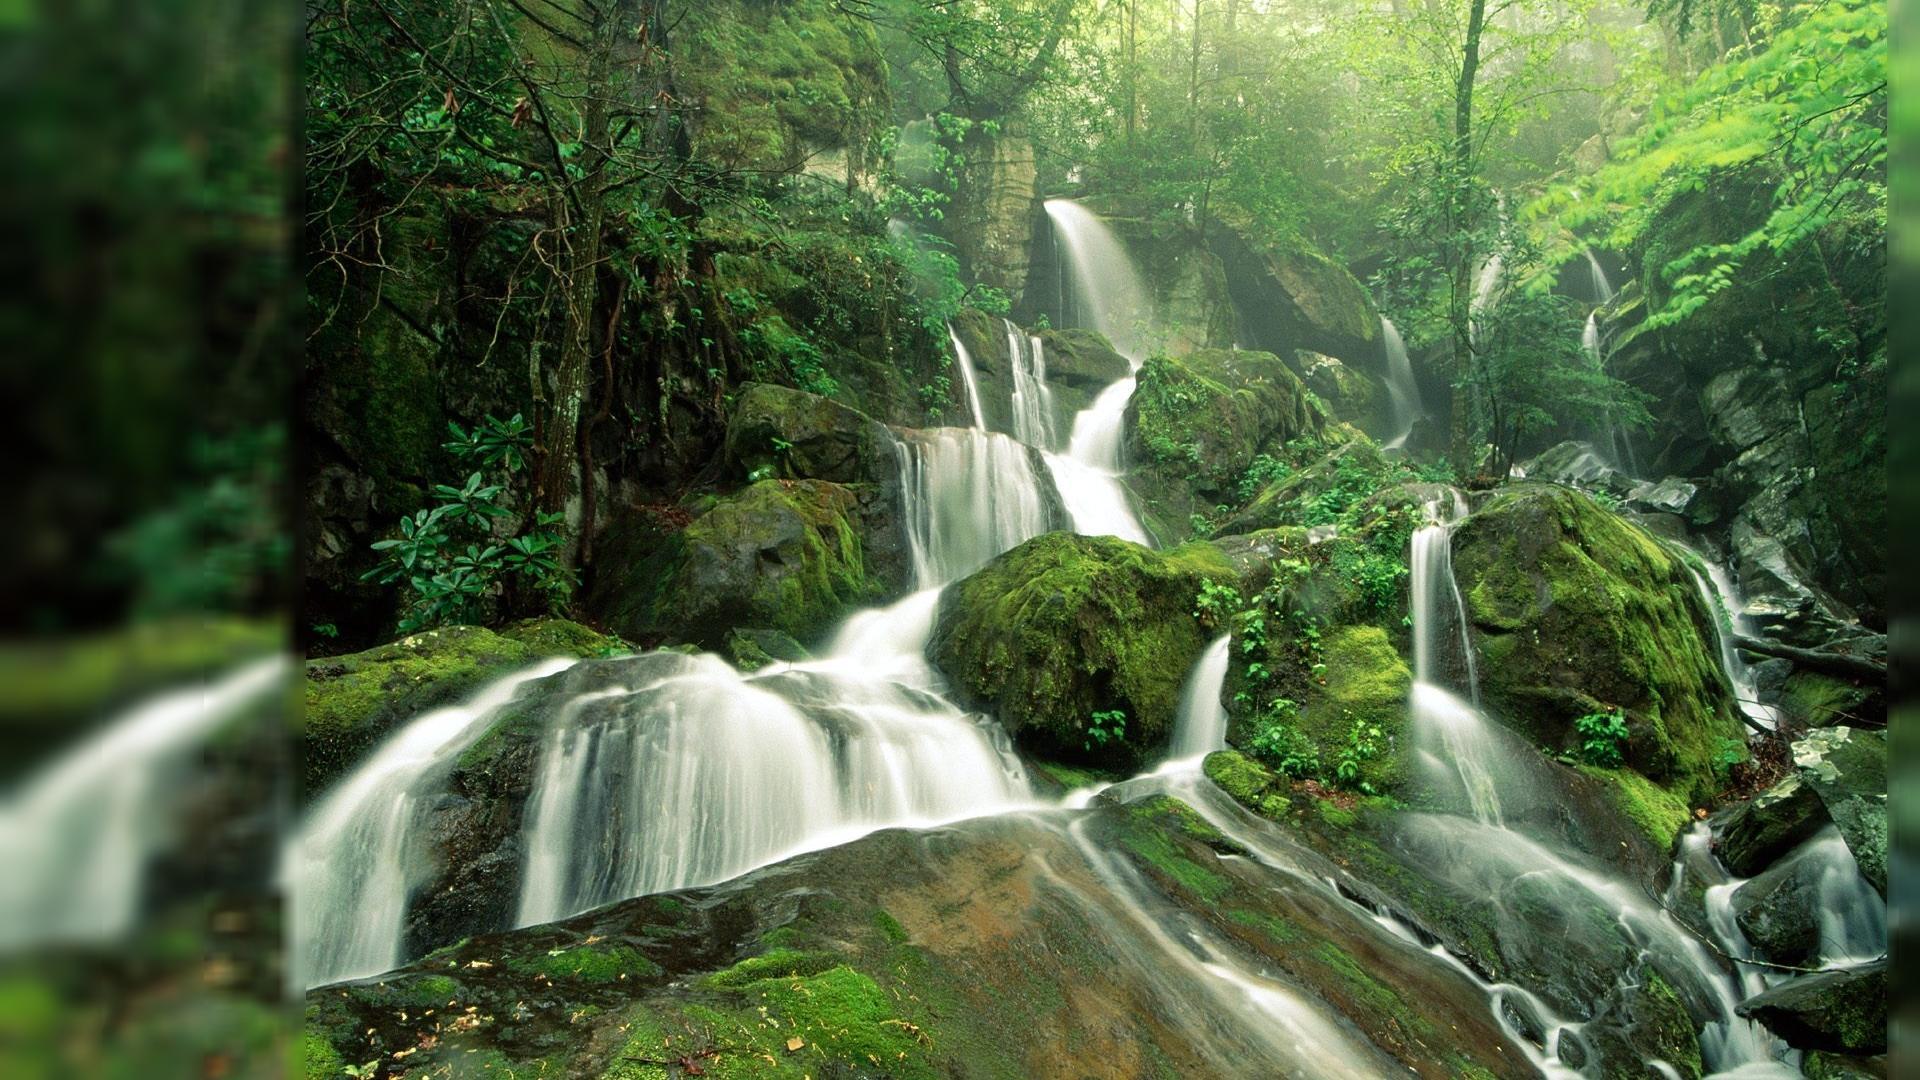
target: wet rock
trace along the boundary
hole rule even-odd
[[[1829,821],[1825,806],[1811,787],[1792,774],[1769,789],[1727,812],[1718,827],[1716,853],[1733,875],[1751,878],[1812,836]]]
[[[556,1068],[568,1075],[617,1075],[637,1062],[688,1060],[716,1075],[900,1076],[1149,1075],[1163,1067],[1178,1075],[1287,1074],[1300,1065],[1293,1045],[1206,988],[1213,985],[1185,951],[1170,951],[1151,923],[1167,914],[1249,963],[1337,1028],[1341,1059],[1380,1074],[1404,1069],[1419,1077],[1525,1077],[1533,1072],[1466,979],[1319,888],[1266,870],[1177,800],[1154,798],[1096,808],[1077,819],[1083,842],[1055,823],[1023,816],[976,820],[929,832],[891,830],[775,865],[720,886],[622,902],[554,924],[474,937],[384,977],[313,990],[307,997],[307,1064],[323,1073],[343,1062],[379,1061],[378,1075]]]
[[[1527,479],[1575,486],[1604,491],[1616,497],[1625,497],[1638,486],[1638,482],[1615,468],[1589,443],[1571,440],[1557,444],[1521,465]]]
[[[1782,859],[1736,889],[1731,896],[1731,906],[1741,931],[1764,959],[1791,966],[1810,966],[1817,959],[1820,943],[1819,910],[1821,901],[1818,889],[1825,864],[1812,849],[1803,848]]]
[[[1734,564],[1744,604],[1743,611],[1770,635],[1797,646],[1810,647],[1839,635],[1857,622],[1852,612],[1810,582],[1803,568],[1780,541],[1757,530],[1748,520],[1736,521],[1731,533]]]
[[[732,631],[727,638],[727,654],[732,660],[735,667],[743,671],[753,671],[776,662],[798,663],[811,659],[813,655],[790,636],[777,630],[762,628],[740,628]]]
[[[615,650],[617,641],[566,620],[532,620],[493,631],[477,627],[457,626],[422,632],[360,653],[313,659],[306,664],[304,716],[301,734],[303,788],[309,797],[317,794],[402,723],[426,711],[456,702],[480,689],[487,682],[542,659],[557,656],[589,656]]]
[[[626,637],[646,645],[663,640],[690,641],[715,650],[724,647],[727,633],[738,626],[768,627],[803,641],[816,641],[852,611],[904,592],[910,576],[904,560],[869,558],[899,543],[897,515],[890,523],[873,505],[870,489],[815,480],[766,480],[719,499],[699,516],[679,529],[634,514],[615,526],[604,543],[587,607]]]
[[[1861,872],[1884,897],[1887,889],[1888,791],[1886,734],[1839,726],[1815,731],[1792,745],[1792,756],[1798,776],[1818,797],[1845,840]]]
[[[1398,433],[1389,431],[1391,406],[1389,392],[1379,377],[1323,354],[1302,350],[1293,353],[1290,367],[1308,387],[1326,403],[1333,418],[1353,424],[1378,439],[1385,440]]]
[[[1816,1050],[1807,1053],[1802,1060],[1802,1070],[1810,1080],[1885,1080],[1889,1076],[1887,1055],[1855,1056]]]
[[[1888,990],[1888,962],[1880,961],[1860,967],[1799,977],[1740,1003],[1738,1012],[1755,1019],[1796,1047],[1856,1054],[1876,1054],[1887,1050]]]
[[[1192,615],[1193,602],[1203,579],[1234,580],[1233,569],[1211,545],[1191,544],[1163,553],[1113,538],[1050,533],[1013,548],[944,592],[928,652],[963,699],[992,711],[1027,751],[1052,759],[1132,768],[1166,746],[1182,683],[1209,636]],[[1124,715],[1125,737],[1098,736],[1091,729],[1112,730],[1094,715],[1116,712]]]
[[[1602,509],[1586,495],[1569,489],[1528,483],[1508,486],[1457,528],[1452,561],[1479,661],[1483,694],[1492,714],[1552,752],[1578,753],[1583,741],[1574,724],[1583,715],[1622,709],[1629,729],[1622,753],[1628,766],[1688,800],[1718,788],[1711,762],[1725,741],[1742,733],[1721,673],[1711,618],[1683,564],[1647,534]]]
[[[1677,477],[1668,477],[1659,481],[1643,483],[1635,487],[1628,493],[1625,504],[1629,509],[1647,513],[1659,513],[1685,516],[1699,492],[1697,485]]]
[[[1380,339],[1379,317],[1365,288],[1343,267],[1304,243],[1258,244],[1236,229],[1217,223],[1208,231],[1211,247],[1227,269],[1227,283],[1253,345],[1284,354],[1291,349],[1305,349],[1336,357],[1354,368],[1384,374],[1385,358]]]
[[[1090,396],[1131,373],[1131,363],[1116,351],[1105,336],[1093,330],[1077,328],[1052,328],[1037,331],[1044,353],[1049,384],[1057,389],[1078,390]]]

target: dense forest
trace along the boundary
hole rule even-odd
[[[114,185],[191,194],[143,227],[95,224],[127,253],[169,228],[194,230],[181,258],[83,262],[47,278],[39,304],[67,304],[84,281],[193,279],[214,299],[195,312],[142,302],[82,326],[95,348],[53,387],[76,400],[123,379],[152,389],[30,434],[67,468],[28,492],[81,522],[11,562],[17,624],[98,630],[60,606],[76,597],[146,629],[136,663],[105,635],[61,664],[0,658],[40,693],[26,737],[52,780],[25,779],[0,833],[45,871],[0,897],[0,942],[142,940],[61,984],[135,986],[48,1046],[166,1027],[187,954],[278,940],[169,1040],[220,1046],[220,1069],[333,1077],[1884,1077],[1889,1074],[1888,454],[1888,17],[1885,3],[1839,0],[312,0],[304,10],[297,135],[212,184],[193,149],[108,163]],[[275,124],[273,80],[210,64],[199,87],[229,125]],[[102,792],[147,775],[203,783],[164,829]],[[220,419],[178,450],[164,437],[167,378],[186,375]],[[141,1043],[48,1059],[138,1072]],[[107,669],[124,685],[84,709],[61,688]],[[300,669],[258,657],[287,607]],[[100,747],[63,760],[46,749],[84,716]],[[286,993],[305,1007],[283,1038],[253,1009]],[[171,368],[129,361],[142,335],[179,345]],[[299,684],[291,739],[271,701],[276,680]],[[114,483],[72,480],[98,441]],[[79,550],[101,569],[77,579],[50,569]],[[191,675],[197,707],[153,696]]]

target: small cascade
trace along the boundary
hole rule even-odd
[[[1590,248],[1584,252],[1589,268],[1591,286],[1598,305],[1604,306],[1614,299],[1616,292],[1595,254]]]
[[[1606,465],[1629,476],[1638,476],[1638,467],[1629,436],[1617,419],[1611,406],[1608,411],[1602,436],[1606,447]],[[1590,312],[1582,330],[1581,341],[1582,350],[1596,370],[1605,371],[1607,363],[1606,347],[1598,308]],[[1595,272],[1599,271],[1596,263]]]
[[[487,721],[527,683],[564,671],[574,660],[548,661],[495,681],[464,704],[425,713],[396,732],[309,811],[283,858],[282,877],[291,897],[294,975],[303,987],[385,972],[401,962],[408,899],[428,876],[433,861],[422,819],[461,753],[487,730]]]
[[[1745,606],[1726,568],[1694,550],[1675,543],[1682,553],[1681,564],[1685,566],[1704,602],[1714,614],[1715,637],[1723,668],[1735,697],[1735,703],[1751,727],[1772,731],[1779,721],[1779,710],[1760,701],[1756,674],[1734,645],[1736,636],[1755,636],[1758,632],[1745,612]]]
[[[615,686],[577,692],[552,719],[528,811],[527,864],[515,925],[549,921],[628,897],[718,882],[801,852],[844,843],[879,827],[922,827],[1026,805],[1030,798],[1024,771],[1000,732],[971,719],[937,696],[853,670],[873,643],[863,636],[853,642],[859,653],[745,676],[714,655],[649,654],[632,660],[633,676]],[[896,651],[919,653],[925,641],[896,641]]]
[[[0,881],[0,952],[38,945],[107,942],[128,932],[140,917],[147,866],[166,845],[177,840],[179,805],[194,757],[221,726],[284,687],[293,665],[277,655],[187,688],[168,691],[136,706],[0,800]]]
[[[986,425],[978,387],[977,374],[970,353],[956,332],[949,326],[949,334],[954,353],[954,363],[960,374],[970,411],[973,428],[984,430]]]
[[[1482,323],[1484,314],[1491,309],[1504,272],[1504,259],[1498,252],[1487,259],[1476,276],[1474,291],[1469,303],[1469,335],[1477,343],[1482,337]]]
[[[1033,467],[1029,449],[1008,436],[978,430],[945,428],[903,433],[896,445],[900,463],[905,515],[916,579],[922,589],[942,585],[965,576],[997,555],[1054,526],[1045,490]]]
[[[1196,662],[1183,687],[1169,757],[1174,760],[1195,759],[1225,747],[1228,716],[1221,700],[1221,690],[1229,667],[1231,635],[1222,635],[1212,642]]]
[[[1053,397],[1047,384],[1043,346],[1039,338],[1026,333],[1009,320],[1004,320],[1013,384],[1011,400],[1014,439],[1038,449],[1049,450],[1054,449]]]
[[[1075,416],[1066,454],[1048,454],[1047,463],[1077,532],[1087,535],[1110,535],[1145,545],[1152,543],[1133,508],[1121,476],[1125,410],[1137,384],[1131,374],[1106,387],[1088,407]],[[1066,259],[1085,324],[1103,333],[1136,371],[1145,358],[1145,334],[1150,312],[1144,289],[1124,248],[1098,218],[1069,200],[1049,200],[1045,205],[1055,236],[1065,241]]]
[[[1885,901],[1860,872],[1851,851],[1836,826],[1829,824],[1803,844],[1799,855],[1813,863],[1818,874],[1815,904],[1819,932],[1818,965],[1829,968],[1849,967],[1869,962],[1887,955],[1888,937]]]
[[[1405,343],[1395,325],[1383,315],[1380,320],[1383,344],[1387,362],[1387,386],[1389,393],[1393,430],[1397,433],[1384,445],[1388,448],[1404,447],[1416,422],[1425,412]]]

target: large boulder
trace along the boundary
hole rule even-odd
[[[1569,440],[1557,444],[1521,464],[1520,471],[1527,479],[1563,484],[1604,491],[1617,497],[1628,497],[1641,485],[1611,464],[1592,444],[1582,441]]]
[[[878,566],[868,550],[898,540],[889,528],[869,525],[858,486],[811,480],[765,479],[724,497],[682,527],[635,512],[617,524],[603,543],[587,606],[622,635],[647,645],[675,639],[719,650],[736,627],[761,627],[780,631],[804,643],[819,640],[847,614],[905,591],[911,574],[903,559]]]
[[[1232,350],[1199,350],[1181,357],[1155,356],[1143,365],[1125,415],[1125,452],[1131,467],[1130,482],[1164,518],[1180,524],[1192,512],[1236,501],[1239,482],[1257,453],[1270,447],[1276,450],[1295,437],[1320,435],[1327,421],[1321,407],[1301,381],[1278,356],[1263,352]]]
[[[1525,484],[1505,489],[1457,528],[1452,561],[1466,608],[1486,702],[1496,716],[1552,752],[1578,753],[1584,741],[1575,724],[1581,716],[1622,710],[1629,733],[1622,750],[1626,764],[1686,798],[1704,797],[1718,786],[1711,766],[1716,755],[1742,734],[1719,663],[1710,614],[1683,564],[1642,531],[1602,509],[1587,496],[1567,488]]]
[[[1738,887],[1730,898],[1731,907],[1742,933],[1763,958],[1774,963],[1797,966],[1816,966],[1820,944],[1820,880],[1828,865],[1816,848],[1809,846],[1797,850]]]
[[[928,651],[963,700],[991,711],[1027,750],[1044,757],[1131,769],[1165,748],[1177,710],[1181,686],[1208,637],[1191,613],[1202,579],[1232,580],[1233,568],[1210,546],[1196,543],[1163,554],[1115,538],[1049,533],[1012,549],[945,591]],[[1124,737],[1105,738],[1091,730],[1112,731],[1112,713],[1123,714]]]
[[[1281,353],[1298,348],[1334,356],[1354,366],[1384,374],[1386,364],[1377,313],[1365,288],[1343,267],[1303,242],[1256,244],[1241,231],[1219,226],[1210,231],[1211,248],[1226,268],[1229,288],[1246,332],[1255,346]]]
[[[1812,787],[1803,782],[1798,775],[1789,775],[1767,790],[1729,810],[1716,826],[1716,853],[1733,875],[1751,878],[1809,838],[1830,821],[1824,806]]]
[[[1362,369],[1326,355],[1305,350],[1295,350],[1289,366],[1302,380],[1306,386],[1324,402],[1331,417],[1352,424],[1377,439],[1385,440],[1398,433],[1389,430],[1392,420],[1391,394],[1381,378]]]
[[[1875,1054],[1887,1049],[1889,967],[1885,960],[1855,968],[1826,972],[1794,979],[1748,999],[1737,1006],[1740,1014],[1754,1018],[1795,1047],[1858,1054]]]
[[[1842,727],[1815,730],[1791,746],[1797,776],[1818,796],[1829,817],[1838,828],[1863,875],[1885,897],[1888,883],[1888,797],[1887,744],[1885,733]]]
[[[496,631],[459,625],[421,632],[359,653],[308,660],[305,668],[304,707],[301,733],[302,787],[310,798],[321,791],[400,725],[427,710],[451,704],[478,691],[485,683],[543,659],[562,656],[594,656],[620,650],[621,643],[571,621],[548,619],[518,623]]]
[[[739,393],[727,432],[725,450],[730,470],[739,478],[815,479],[845,484],[897,485],[899,466],[893,440],[885,426],[850,407],[821,396],[772,384],[751,384]]]

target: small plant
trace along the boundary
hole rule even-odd
[[[1255,456],[1239,480],[1236,491],[1240,502],[1244,504],[1249,501],[1269,484],[1285,479],[1292,473],[1292,467],[1284,461],[1263,453]]]
[[[1203,578],[1200,590],[1195,599],[1193,615],[1204,627],[1213,628],[1221,626],[1242,607],[1242,596],[1233,585],[1216,584],[1209,578]]]
[[[1580,756],[1587,763],[1608,768],[1618,768],[1624,764],[1624,745],[1628,736],[1628,729],[1623,711],[1617,709],[1609,712],[1590,713],[1577,718],[1574,723],[1576,731],[1581,737]]]
[[[1290,699],[1277,698],[1272,700],[1260,718],[1258,728],[1248,743],[1247,749],[1257,758],[1293,779],[1307,779],[1321,771],[1317,748],[1294,726],[1298,718],[1297,704]]]
[[[1710,761],[1710,766],[1715,776],[1724,782],[1729,778],[1732,768],[1747,760],[1749,756],[1745,743],[1742,739],[1728,737],[1720,739],[1716,750]]]
[[[1371,795],[1375,793],[1372,784],[1361,779],[1363,764],[1376,758],[1380,752],[1383,732],[1378,726],[1355,720],[1349,730],[1348,737],[1335,768],[1335,779],[1340,786]]]
[[[1103,748],[1110,744],[1117,744],[1125,738],[1125,712],[1118,709],[1092,712],[1082,748],[1090,752],[1097,746]]]

